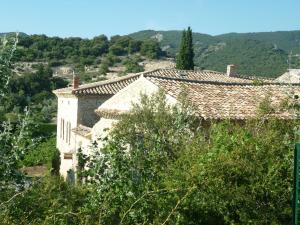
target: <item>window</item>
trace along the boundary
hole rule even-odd
[[[64,153],[64,159],[73,159],[73,154],[71,153]]]
[[[71,133],[71,123],[69,121],[68,125],[69,123],[69,132],[68,139],[68,143],[70,146]]]
[[[62,121],[63,119],[61,117],[60,122],[60,138],[62,138]]]
[[[65,140],[67,144],[68,140],[68,133],[69,135],[68,127],[69,129],[68,124],[70,122],[66,122],[66,140]]]
[[[63,118],[62,121],[62,137],[64,141],[65,135],[64,136],[65,131],[65,129],[64,125],[65,127],[65,122]]]
[[[70,145],[71,141],[71,122],[67,121],[65,121],[62,117],[60,120],[60,139],[61,137],[64,141]]]

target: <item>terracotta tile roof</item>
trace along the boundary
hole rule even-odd
[[[258,84],[254,82],[252,78],[228,77],[226,74],[212,71],[187,71],[172,69],[160,69],[151,71],[128,75],[115,79],[88,84],[82,85],[78,89],[67,88],[54,91],[54,93],[69,93],[77,95],[101,95],[106,94],[113,95],[139,78],[143,76],[164,90],[173,97],[177,98],[183,87],[188,93],[188,99],[194,106],[200,116],[206,119],[244,119],[254,117],[258,115],[260,105],[265,99],[270,98],[271,106],[275,109],[271,114],[281,118],[292,118],[293,114],[287,110],[283,110],[281,106],[286,99],[292,99],[295,94],[300,95],[300,86],[296,85],[284,85],[276,83],[271,80],[264,79]],[[115,109],[102,109],[102,111],[98,109],[97,113],[104,117],[116,118],[125,113],[113,110]],[[77,128],[76,132],[84,134],[86,130]]]
[[[236,77],[228,77],[225,73],[221,73],[212,71],[190,71],[171,69],[158,69],[156,70],[133,74],[128,75],[114,79],[81,85],[76,89],[69,87],[55,90],[54,93],[57,94],[62,94],[66,93],[78,95],[104,95],[106,94],[111,95],[115,94],[122,89],[127,86],[131,83],[136,80],[141,76],[148,77],[154,77],[170,79],[186,80],[190,80],[217,83],[251,83],[254,81],[251,79]]]
[[[134,81],[141,75],[139,74],[134,74],[132,75],[128,75],[121,77],[113,79],[97,82],[81,85],[77,89],[73,89],[73,87],[69,87],[55,90],[54,92],[55,94],[59,94],[68,93],[78,95],[111,95],[115,94],[122,89],[127,86]]]
[[[274,84],[259,85],[227,83],[228,84],[184,81],[173,80],[153,77],[148,79],[160,87],[173,97],[177,98],[180,93],[183,89],[187,91],[188,99],[196,109],[198,115],[206,119],[243,119],[252,118],[258,116],[261,103],[268,98],[271,103],[271,107],[275,109],[269,116],[273,115],[280,118],[293,118],[293,113],[282,109],[282,106],[285,101],[289,99],[293,99],[294,95],[300,96],[300,86],[294,86]]]

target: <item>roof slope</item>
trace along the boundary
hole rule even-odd
[[[193,71],[170,69],[158,69],[156,70],[143,72],[141,73],[132,74],[109,80],[97,82],[81,85],[77,89],[73,89],[73,87],[69,87],[61,89],[58,89],[53,92],[56,94],[62,94],[67,93],[77,95],[104,95],[106,94],[111,95],[115,94],[122,89],[137,79],[142,76],[147,77],[157,77],[169,79],[188,80],[203,81],[207,82],[230,83],[252,83],[254,80],[244,78],[232,77],[227,76],[225,73],[221,73],[212,71]]]
[[[62,94],[67,93],[77,95],[111,95],[115,94],[122,89],[127,86],[138,78],[140,74],[134,74],[132,75],[128,75],[118,78],[108,80],[81,85],[77,88],[73,90],[73,87],[69,87],[55,90],[54,93],[57,94]]]
[[[295,86],[272,84],[265,85],[237,84],[211,84],[200,82],[181,81],[161,79],[152,77],[150,80],[169,94],[174,97],[177,98],[182,90],[187,90],[188,101],[195,107],[198,115],[206,119],[243,119],[252,118],[258,116],[260,106],[264,101],[268,99],[270,106],[275,110],[269,114],[281,118],[293,118],[293,113],[287,110],[282,107],[287,100],[291,99],[294,101],[293,97],[300,94],[300,86]]]

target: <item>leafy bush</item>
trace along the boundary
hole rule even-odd
[[[290,205],[293,138],[293,128],[296,123],[272,119],[265,121],[259,119],[243,123],[229,122],[208,123],[204,121],[200,121],[193,117],[192,110],[183,102],[181,106],[175,108],[168,106],[162,96],[157,96],[150,98],[143,96],[140,105],[135,105],[130,115],[125,115],[112,131],[108,139],[108,143],[100,150],[96,143],[94,147],[95,154],[87,165],[89,169],[85,176],[90,178],[94,190],[91,198],[85,208],[90,210],[104,224],[138,224],[142,223],[159,224],[166,223],[175,224],[287,224],[291,219],[291,209]]]
[[[173,106],[167,105],[165,94],[161,93],[151,97],[142,96],[140,104],[135,104],[130,114],[124,115],[107,137],[100,140],[102,144],[94,143],[93,150],[94,154],[89,157],[81,156],[79,167],[80,177],[84,185],[73,186],[56,178],[44,178],[37,182],[23,193],[0,205],[0,215],[4,224],[109,224],[177,224],[234,225],[245,224],[249,225],[288,224],[291,220],[292,152],[294,140],[294,128],[299,121],[285,121],[274,119],[265,120],[257,119],[245,121],[204,121],[195,116],[191,107],[186,103],[184,94],[178,105]],[[2,194],[0,200],[7,201],[10,195]],[[49,146],[45,143],[44,150]],[[82,168],[88,168],[84,172]]]
[[[35,180],[32,186],[22,193],[22,195],[18,195],[9,202],[3,205],[0,205],[0,215],[2,224],[32,224],[36,225],[41,224],[85,224],[85,221],[88,216],[84,216],[79,207],[87,201],[86,196],[88,192],[80,187],[75,187],[65,182],[59,177],[44,177],[39,180]],[[0,196],[0,200],[6,196]]]
[[[141,46],[141,54],[151,59],[158,59],[161,55],[162,57],[162,52],[160,48],[159,43],[153,40],[147,40],[143,42]]]
[[[46,165],[50,169],[52,166],[52,159],[56,157],[57,152],[56,145],[56,137],[52,137],[38,144],[26,152],[24,159],[21,162],[21,166],[29,166]]]
[[[133,57],[126,59],[123,61],[123,65],[125,65],[125,73],[136,73],[144,71],[144,70],[143,66],[139,65],[139,63],[140,59],[136,57]]]

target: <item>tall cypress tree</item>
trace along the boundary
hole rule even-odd
[[[176,59],[176,68],[178,69],[189,70],[193,70],[194,68],[194,64],[193,60],[194,56],[192,35],[192,31],[189,26],[187,31],[185,30],[183,31],[182,36],[179,52]]]
[[[188,27],[187,34],[186,33],[187,49],[187,69],[189,70],[193,70],[194,68],[194,63],[193,58],[194,60],[194,55],[193,44],[192,31],[190,27]]]

